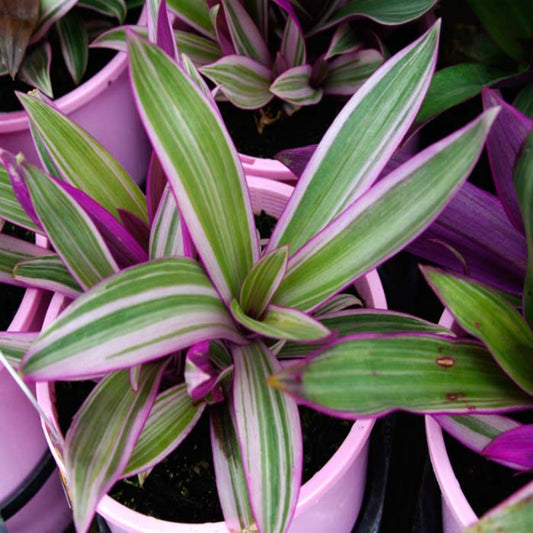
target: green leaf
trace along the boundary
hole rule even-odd
[[[64,60],[68,70],[75,84],[79,84],[87,67],[88,59],[88,36],[85,24],[81,14],[73,10],[60,19],[56,24]]]
[[[254,265],[244,281],[240,294],[240,305],[244,313],[252,317],[260,317],[270,302],[273,295],[276,291],[285,273],[288,256],[288,251],[287,247],[283,247],[263,256],[259,262]]]
[[[327,131],[300,179],[290,200],[271,237],[268,247],[268,251],[289,243],[291,256],[358,198],[378,176],[396,147],[402,140],[423,98],[433,72],[439,28],[437,24],[424,37],[389,60],[350,100]]]
[[[209,15],[209,8],[207,0],[167,0],[167,7],[173,12],[182,20],[205,36],[215,37],[211,22]]]
[[[502,410],[533,405],[533,400],[522,392],[503,374],[486,349],[478,343],[437,335],[418,333],[358,335],[342,339],[318,351],[302,362],[287,368],[270,378],[270,385],[293,394],[329,414],[351,418],[376,415],[399,409],[422,413],[464,413]]]
[[[442,112],[479,94],[484,86],[488,86],[510,76],[510,74],[498,69],[478,63],[464,63],[441,69],[435,73],[425,99],[415,121],[420,124],[429,120]]]
[[[18,73],[18,78],[33,87],[37,88],[50,97],[53,97],[53,93],[50,74],[51,57],[52,53],[50,44],[47,42],[40,42],[28,51]]]
[[[77,281],[83,288],[87,289],[102,279],[118,271],[118,266],[101,235],[89,216],[58,184],[36,167],[24,162],[19,166],[31,196],[33,205],[41,223],[54,247]]]
[[[207,100],[190,79],[164,52],[138,38],[131,38],[130,45],[131,77],[141,116],[176,197],[180,199],[180,210],[207,271],[226,304],[238,297],[243,281],[260,254],[249,196],[238,154],[222,124],[212,101]]]
[[[234,371],[233,406],[250,499],[258,530],[273,533],[286,531],[296,506],[301,480],[302,443],[299,417],[296,402],[286,395],[267,386],[267,377],[281,368],[273,355],[269,353],[265,346],[258,342],[239,347],[233,347]]]
[[[464,128],[428,148],[391,173],[353,204],[339,217],[297,253],[290,258],[287,273],[272,301],[277,305],[305,310],[312,309],[360,276],[393,255],[421,232],[434,220],[469,174],[478,158],[487,134],[498,111],[493,108]]]
[[[27,332],[9,331],[0,331],[0,351],[16,369],[17,368],[23,356],[37,336],[39,334],[35,332],[25,333]]]
[[[187,393],[185,384],[180,384],[163,392],[158,395],[127,465],[121,477],[128,477],[146,470],[160,462],[170,453],[177,448],[199,419],[205,408],[205,403],[194,404]]]
[[[204,37],[188,32],[178,30],[174,30],[174,33],[180,54],[184,54],[191,58],[194,64],[198,67],[212,63],[221,58],[223,54],[219,44]]]
[[[533,352],[533,332],[515,308],[506,300],[500,297],[481,283],[456,275],[452,275],[431,267],[424,267],[423,272],[432,287],[462,328],[483,342],[506,373],[522,388],[533,395],[533,374],[530,356]]]
[[[39,19],[36,27],[33,33],[32,39],[36,41],[40,40],[52,25],[69,11],[76,4],[78,0],[39,0],[40,7],[39,12]]]
[[[533,119],[533,83],[531,83],[523,88],[517,96],[513,103],[513,106],[527,116]]]
[[[525,229],[528,249],[528,257],[526,278],[523,293],[523,312],[524,316],[532,329],[533,327],[533,133],[530,133],[522,147],[521,152],[516,162],[513,177],[513,181]]]
[[[169,186],[166,186],[162,196],[151,227],[149,250],[150,252],[150,258],[155,259],[174,256],[184,255],[184,250],[182,234],[182,230],[178,208],[173,194]]]
[[[160,362],[144,365],[140,373],[137,391],[131,390],[128,371],[114,372],[102,380],[93,390],[76,415],[65,439],[65,464],[70,495],[72,499],[74,522],[78,531],[87,531],[99,501],[119,478],[125,467],[155,399],[162,373],[166,366]]]
[[[232,300],[231,311],[235,320],[245,327],[254,332],[264,336],[276,339],[284,339],[304,342],[307,341],[315,341],[326,338],[331,332],[320,323],[320,322],[308,315],[295,309],[283,308],[271,305],[267,307],[266,311],[260,320],[255,319],[248,316],[243,312],[236,300]]]
[[[127,7],[124,0],[78,0],[77,7],[89,8],[102,14],[114,17],[121,23],[123,23],[127,13]]]
[[[12,275],[15,280],[26,286],[48,290],[61,293],[71,298],[75,298],[81,294],[82,290],[57,254],[51,254],[41,257],[23,261],[17,264],[13,270]]]
[[[270,92],[279,98],[294,105],[312,105],[316,104],[321,100],[323,92],[321,88],[316,88],[311,85],[312,67],[309,65],[299,65],[286,70],[277,77],[269,87]]]
[[[43,331],[26,356],[22,366],[23,373],[38,379],[48,379],[90,376],[119,368],[130,367],[160,357],[204,340],[221,339],[243,342],[211,282],[202,269],[195,261],[185,258],[170,258],[143,263],[122,271],[97,285],[77,299],[47,328]]]
[[[120,220],[117,212],[119,208],[129,211],[147,222],[146,201],[141,191],[132,179],[100,143],[73,122],[52,107],[36,98],[27,95],[19,94],[20,99],[34,126],[37,133],[67,182],[85,192]]]
[[[19,262],[51,254],[50,250],[6,234],[0,233],[0,278],[3,282],[12,280],[12,271]]]

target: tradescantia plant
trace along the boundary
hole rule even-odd
[[[50,72],[52,57],[52,49],[49,38],[52,32],[56,32],[60,45],[62,58],[74,83],[79,84],[87,67],[89,51],[88,42],[111,27],[113,18],[120,24],[124,22],[128,9],[142,5],[144,0],[111,0],[104,2],[97,0],[4,0],[0,9],[0,75],[9,75],[13,78],[17,77],[29,85],[39,89],[50,97],[54,96]],[[86,18],[85,13],[93,13],[90,18]]]
[[[402,24],[422,16],[435,4],[435,0],[372,2],[330,0],[323,2],[287,0],[168,0],[168,7],[178,20],[175,36],[179,50],[189,56],[205,77],[215,84],[219,95],[241,109],[262,109],[274,99],[284,102],[284,110],[289,114],[300,107],[317,104],[323,96],[350,97],[384,60],[383,49],[378,37],[359,27],[354,27],[354,21],[363,18],[387,27]],[[124,35],[119,29],[103,35],[92,44],[95,46],[125,47]],[[273,117],[264,115],[261,124],[267,124]]]
[[[98,143],[39,97],[19,95],[30,118],[47,173],[28,164],[22,158],[3,152],[1,217],[49,237],[52,251],[1,236],[1,273],[4,281],[59,291],[74,300],[42,333],[25,336],[7,333],[0,335],[0,347],[28,380],[73,380],[97,378],[96,386],[78,412],[59,449],[65,465],[77,530],[86,532],[99,500],[118,479],[148,471],[179,445],[203,412],[209,413],[216,478],[225,520],[231,530],[286,531],[293,516],[301,482],[302,440],[296,400],[267,384],[281,368],[280,360],[336,348],[350,354],[377,354],[367,365],[367,377],[352,388],[362,417],[400,408],[428,412],[497,411],[530,404],[532,400],[503,375],[479,343],[458,340],[424,321],[388,312],[349,310],[321,313],[324,302],[338,301],[337,293],[413,240],[443,209],[473,168],[498,109],[491,109],[460,130],[413,157],[378,183],[374,183],[416,116],[435,67],[439,24],[384,64],[350,100],[329,129],[297,185],[265,248],[259,244],[247,185],[239,159],[212,99],[183,69],[200,81],[190,63],[176,63],[168,24],[161,9],[156,36],[164,51],[131,33],[128,40],[132,85],[138,108],[166,178],[152,168],[145,198],[129,177]],[[186,369],[169,389],[160,389],[162,375],[177,359]],[[342,378],[323,382],[333,390],[342,387]],[[412,381],[426,381],[428,386],[413,394]],[[463,396],[454,395],[459,379]],[[457,364],[448,364],[451,350]]]

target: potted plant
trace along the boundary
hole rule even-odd
[[[98,383],[76,415],[64,441],[50,422],[48,433],[60,465],[65,469],[77,529],[86,531],[102,497],[124,475],[146,472],[178,445],[190,430],[199,411],[209,411],[216,477],[226,525],[232,528],[286,531],[297,508],[301,467],[301,438],[296,400],[275,388],[280,386],[281,359],[343,347],[355,352],[406,338],[457,351],[475,366],[480,351],[438,334],[441,328],[395,313],[342,310],[354,297],[338,293],[412,240],[437,216],[467,176],[477,158],[497,111],[491,109],[473,122],[414,157],[377,184],[373,184],[416,116],[434,70],[439,24],[383,65],[350,100],[328,131],[290,197],[265,246],[258,241],[250,198],[241,163],[213,102],[188,61],[179,66],[168,54],[131,33],[129,37],[130,72],[137,106],[169,184],[147,184],[147,207],[140,193],[110,157],[52,107],[35,97],[20,95],[36,133],[49,155],[48,165],[64,182],[5,152],[3,159],[20,203],[53,245],[54,253],[13,265],[13,279],[62,292],[75,299],[30,343],[19,364],[19,372],[28,379],[38,381],[98,378]],[[480,374],[495,381],[476,402],[481,407],[509,390],[506,381],[494,379],[494,368],[488,367]],[[165,440],[158,429],[159,419],[179,406],[189,414],[188,423],[176,420]],[[443,358],[436,366],[435,383],[446,389],[455,374]],[[161,378],[167,367],[178,384],[160,393]],[[440,408],[444,402],[438,389],[423,393]],[[359,413],[364,419],[381,411],[374,403]],[[106,184],[105,194],[86,177],[89,173]],[[468,375],[467,386],[477,390],[480,378]],[[152,522],[153,531],[181,526]],[[115,530],[135,530],[135,524],[120,523]],[[170,366],[176,359],[185,365],[183,373]],[[469,408],[459,400],[453,407],[461,412]],[[384,389],[375,388],[380,407]],[[384,410],[398,406],[394,398]]]
[[[58,48],[76,85],[67,92],[55,100],[55,105],[95,136],[108,148],[135,179],[140,181],[144,176],[148,162],[148,142],[136,113],[129,86],[127,71],[127,59],[125,54],[118,54],[103,65],[101,69],[80,85],[87,62],[89,49],[88,41],[104,29],[109,29],[109,22],[114,16],[121,24],[126,17],[127,9],[142,6],[142,2],[118,0],[110,2],[79,2],[75,0],[63,0],[57,3],[46,0],[5,1],[2,14],[2,27],[0,43],[0,81],[16,75],[27,84],[18,88],[36,86],[51,97],[53,93],[50,80],[51,48],[49,41],[51,37],[58,38]],[[33,164],[39,164],[38,153],[34,147],[26,114],[11,107],[0,112],[0,147],[15,152],[22,150]],[[9,102],[13,100],[11,87],[3,91],[3,102]],[[53,68],[59,72],[62,64],[54,58]],[[85,20],[84,13],[93,13],[90,19]],[[109,120],[109,109],[113,109],[113,120]]]

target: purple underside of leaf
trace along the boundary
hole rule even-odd
[[[513,184],[513,169],[519,151],[533,125],[533,121],[508,104],[492,89],[484,88],[482,92],[483,104],[485,109],[495,106],[500,106],[501,110],[487,139],[487,149],[495,186],[501,201],[509,219],[518,230],[523,231],[523,223]]]
[[[274,0],[272,1],[288,13],[287,14],[292,18],[292,19],[300,28],[301,30],[301,25],[295,13],[292,5],[290,1],[291,0]]]
[[[422,258],[462,272],[463,266],[459,260],[443,243],[455,250],[464,258],[470,275],[474,278],[515,294],[521,293],[525,273],[527,258],[527,247],[525,237],[512,226],[507,217],[501,204],[496,197],[466,182],[437,219],[422,235],[408,246],[407,250]]]
[[[168,14],[166,0],[161,0],[159,7],[157,21],[157,36],[156,40],[157,44],[162,50],[166,52],[168,56],[174,59],[178,59],[178,51],[171,24]]]
[[[147,175],[146,186],[146,193],[148,214],[150,222],[152,223],[164,190],[167,183],[167,179],[160,162],[155,152],[152,152],[150,159]]]
[[[489,458],[521,465],[529,470],[533,470],[533,424],[525,425],[509,430],[493,440],[483,451],[483,455]]]
[[[216,384],[217,379],[217,375],[215,370],[211,364],[209,358],[209,341],[204,341],[193,346],[187,351],[184,376],[187,387],[187,392],[193,401],[198,401],[204,398],[213,388]]]
[[[117,212],[124,227],[131,236],[141,248],[143,251],[148,249],[150,237],[150,229],[149,225],[134,214],[127,210],[118,207]]]
[[[42,230],[42,226],[33,206],[30,194],[23,177],[18,170],[19,165],[16,156],[4,150],[0,149],[0,158],[6,169],[10,178],[15,196],[17,200],[28,216],[35,225]]]

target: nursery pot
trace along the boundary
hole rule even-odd
[[[63,530],[71,522],[71,513],[65,499],[57,468],[53,468],[52,475],[46,461],[49,456],[47,444],[42,432],[39,416],[34,408],[4,367],[0,363],[0,432],[1,436],[0,453],[0,510],[6,520],[6,525],[8,533],[56,533]],[[43,292],[31,289],[26,291],[18,310],[9,328],[10,331],[39,331],[50,299]]]
[[[138,184],[145,178],[151,148],[136,109],[131,90],[128,72],[128,58],[126,53],[120,51],[112,60],[95,75],[75,89],[54,101],[56,107],[97,139],[121,164]],[[24,111],[0,113],[0,147],[15,154],[21,151],[32,164],[40,165],[40,161],[33,142],[29,127],[29,121]],[[145,19],[143,10],[139,23]]]
[[[289,529],[290,533],[326,532],[349,533],[352,529],[360,509],[365,487],[369,436],[374,423],[373,419],[357,420],[338,450],[330,459],[301,489],[294,519]],[[135,532],[152,533],[230,533],[224,522],[198,524],[170,522],[143,515],[124,506],[106,495],[99,503],[97,511],[107,522],[112,533],[131,533]],[[274,217],[279,217],[293,189],[290,185],[258,177],[247,177],[254,211],[258,215],[262,210]],[[373,271],[356,282],[356,288],[369,307],[386,308],[385,296],[377,272]],[[53,384],[40,382],[37,386],[37,398],[43,409],[59,430],[53,399]],[[52,320],[62,309],[65,300],[59,295],[54,295],[45,321]],[[60,468],[64,467],[52,445],[52,451]]]

